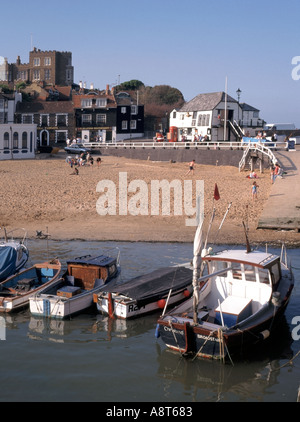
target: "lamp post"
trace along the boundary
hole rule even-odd
[[[239,115],[240,101],[240,96],[242,91],[238,88],[236,92],[237,93],[238,101],[238,125],[239,123]]]

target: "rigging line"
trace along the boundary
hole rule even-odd
[[[170,320],[169,323],[174,339],[178,348],[178,349],[179,352],[182,358],[183,354],[180,349],[175,333],[173,329],[172,323]]]
[[[271,369],[271,372],[273,372],[281,369],[289,364],[291,365],[295,358],[300,354],[300,350],[296,353],[297,354],[292,357],[294,358],[292,358],[287,362],[281,366],[277,368],[273,369]]]

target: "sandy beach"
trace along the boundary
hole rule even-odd
[[[187,220],[192,220],[196,217],[188,215],[183,209],[182,215],[174,215],[173,195],[170,200],[171,210],[170,215],[162,215],[161,208],[158,215],[151,215],[151,181],[176,181],[184,187],[184,181],[192,181],[193,185],[191,202],[196,207],[196,180],[204,180],[204,198],[205,228],[207,228],[213,207],[215,207],[215,217],[209,237],[209,242],[232,244],[245,244],[243,221],[249,229],[249,237],[250,243],[280,244],[284,242],[289,246],[300,246],[300,234],[292,231],[257,230],[257,221],[270,193],[271,183],[268,170],[258,176],[258,200],[252,201],[251,188],[253,181],[246,177],[246,172],[239,172],[236,167],[224,166],[209,166],[196,164],[194,174],[186,174],[189,168],[187,163],[155,162],[103,156],[101,166],[97,167],[95,155],[93,166],[80,166],[78,175],[73,175],[74,169],[65,161],[66,155],[61,152],[55,156],[40,154],[35,160],[1,161],[0,166],[1,181],[0,226],[10,230],[17,227],[26,228],[29,238],[36,238],[37,231],[48,232],[52,240],[68,240],[75,239],[104,241],[109,240],[125,241],[192,242],[196,227],[187,225]],[[127,181],[133,187],[145,182],[143,186],[148,188],[149,195],[148,208],[148,215],[132,215],[132,211],[120,216],[121,205],[119,201],[120,173]],[[99,215],[96,207],[97,201],[104,202],[105,193],[97,191],[98,183],[105,185],[107,179],[116,189],[116,215]],[[137,201],[137,191],[127,192],[127,203],[132,199],[138,211],[142,204]],[[230,202],[232,203],[223,227],[218,229]],[[218,201],[213,199],[215,184],[217,184],[220,196]]]

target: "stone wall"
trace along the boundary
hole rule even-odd
[[[193,148],[192,149],[182,148],[164,148],[160,146],[151,148],[135,148],[127,146],[129,147],[119,148],[108,147],[110,148],[103,147],[99,149],[102,155],[106,155],[124,157],[135,159],[158,161],[163,161],[188,162],[194,159],[198,164],[215,165],[225,165],[238,167],[243,154],[243,149],[239,149],[229,150],[230,149],[215,150],[214,148],[208,149],[201,148],[197,149]]]

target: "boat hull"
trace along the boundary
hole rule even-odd
[[[279,307],[270,302],[266,308],[256,316],[249,318],[247,322],[227,330],[215,324],[194,324],[190,318],[171,317],[167,316],[158,320],[158,335],[169,349],[175,350],[186,356],[190,355],[196,357],[221,360],[225,360],[243,352],[250,346],[264,340],[270,336],[276,328],[277,322],[284,314],[285,309],[288,303],[291,291],[290,289],[285,299]]]
[[[97,304],[97,310],[101,313],[108,315],[113,314],[116,318],[125,319],[132,319],[163,310],[167,303],[167,307],[174,306],[187,299],[192,292],[191,286],[172,292],[168,300],[168,295],[164,295],[158,300],[151,301],[140,305],[133,299],[115,294],[111,294],[111,300],[108,294],[101,296],[100,294],[95,300]]]
[[[61,263],[57,260],[53,260],[53,261],[35,265],[27,269],[22,271],[15,275],[10,277],[0,284],[0,312],[5,312],[5,313],[17,311],[29,305],[30,297],[39,292],[46,287],[52,285],[59,277],[61,269]],[[32,280],[35,280],[27,291],[27,287]]]
[[[94,305],[93,300],[93,295],[98,293],[101,290],[98,288],[83,292],[71,298],[58,297],[54,295],[42,294],[31,297],[30,302],[30,311],[32,315],[37,316],[49,317],[59,319],[63,319],[77,314],[88,309]]]

